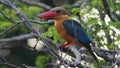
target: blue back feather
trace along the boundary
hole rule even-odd
[[[80,42],[85,45],[89,44],[90,42],[91,44],[91,41],[89,37],[83,28],[77,21],[73,20],[67,20],[63,22],[63,25],[67,33],[75,38]]]

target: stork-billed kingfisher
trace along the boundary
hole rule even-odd
[[[61,45],[61,46],[65,46],[68,47],[74,45],[78,45],[79,47],[82,43],[82,46],[86,48],[96,61],[98,61],[97,57],[96,57],[91,48],[90,43],[92,43],[91,39],[89,37],[86,32],[83,28],[77,21],[70,19],[69,20],[69,15],[67,11],[67,10],[62,7],[56,7],[46,12],[44,12],[38,15],[40,19],[41,18],[53,18],[54,20],[54,25],[56,29],[56,30],[61,37],[67,41],[67,43]]]

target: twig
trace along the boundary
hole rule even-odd
[[[118,53],[116,52],[120,50],[108,50],[97,48],[92,46],[92,50],[97,54],[97,56],[104,58],[106,61],[113,62],[115,59],[113,55],[118,54]]]
[[[0,60],[1,58],[0,62],[1,66],[2,64],[10,66],[14,68],[20,68],[20,67],[10,63],[8,63],[6,59],[1,55],[0,56]]]
[[[31,22],[33,22],[37,24],[53,24],[55,22],[53,20],[49,20],[46,22],[41,22],[33,20],[28,20]]]
[[[0,12],[6,19],[12,23],[17,23],[8,17],[0,10]]]
[[[23,64],[24,67],[29,68],[38,68],[34,66],[29,66],[25,64]]]
[[[39,34],[39,31],[31,25],[29,21],[25,15],[18,10],[15,6],[10,3],[11,2],[1,0],[0,2],[3,4],[8,6],[14,10],[19,18],[20,18],[20,21],[21,19],[27,28],[28,26],[29,31],[30,29],[35,35],[36,33],[36,36],[40,38],[44,43],[46,47],[47,47],[51,54],[55,56],[55,57],[61,61],[62,61],[63,65],[65,66],[66,63],[68,65],[66,61],[63,61],[65,60],[54,51],[54,50],[44,38],[43,39],[40,32]]]
[[[1,39],[0,38],[0,43],[5,43],[9,42],[18,41],[30,38],[32,38],[37,37],[33,34],[23,34],[25,35],[16,36],[11,38]]]
[[[42,37],[40,32],[34,27],[33,28],[33,24],[32,26],[31,24],[27,17],[17,9],[14,5],[9,2],[4,0],[0,0],[0,4],[1,3],[8,6],[14,10],[15,11],[17,15],[20,19],[30,31],[32,31],[35,35],[37,37],[42,40],[45,45],[51,54],[55,56],[56,58],[62,62],[63,62],[63,65],[66,66],[66,65],[70,66],[71,64],[68,63],[60,56],[59,55],[55,50],[54,48],[53,50],[53,46],[52,48],[49,43]],[[78,51],[74,50],[72,50],[75,54],[77,52],[77,54],[74,55],[76,55],[76,62],[80,60],[78,57],[80,57],[80,53],[79,56],[78,55],[77,57]],[[2,40],[2,42],[10,41],[10,39],[6,40]],[[98,49],[94,49],[97,51],[102,52]],[[13,40],[15,40],[14,37]],[[114,54],[113,52],[112,54]],[[108,50],[108,52],[109,52],[109,51]],[[111,53],[111,52],[110,51],[110,53]],[[106,59],[106,58],[105,57],[105,59]],[[111,60],[111,62],[112,62],[112,61]]]
[[[41,7],[44,9],[49,10],[51,9],[51,7],[43,3],[35,1],[36,0],[31,1],[33,0],[19,0],[22,2],[27,4],[36,6]]]
[[[1,63],[9,66],[10,66],[14,68],[22,68],[20,67],[10,63]]]
[[[113,60],[114,56],[113,58],[109,58],[108,55],[109,53],[109,55],[118,54],[120,54],[119,51],[120,53],[120,50],[114,50],[116,51],[112,50],[107,50],[94,47],[92,47],[93,51],[95,51],[97,55],[103,58],[108,60],[109,62],[113,62],[114,58]],[[16,41],[18,41],[31,38],[35,38],[38,37],[34,34],[24,34],[26,35],[22,35],[10,38],[2,39],[0,39],[0,43],[6,43]],[[81,53],[84,53],[85,51],[85,49],[84,48],[80,48],[82,49],[78,51]],[[48,38],[45,39],[50,42],[51,44],[52,42],[52,40]],[[58,49],[59,49],[58,45],[60,44],[58,43],[56,44],[55,44]],[[104,53],[105,55],[103,55]],[[107,54],[106,54],[106,53],[107,53]]]
[[[76,57],[75,62],[73,65],[73,66],[77,66],[80,65],[81,57],[81,53],[74,47],[76,46],[71,46],[71,48],[70,48],[73,53],[74,53]]]
[[[0,32],[0,35],[2,35],[10,30],[21,23],[21,22],[14,23],[14,21],[10,19],[9,21],[13,22],[14,24],[6,29],[2,32]],[[49,20],[48,22],[39,22],[34,20],[30,20],[28,21],[33,22],[39,24],[52,24],[53,22],[53,20]]]
[[[115,17],[110,8],[106,0],[101,0],[103,4],[105,10],[108,15],[112,21],[117,22],[119,22],[119,20]]]
[[[109,67],[114,68],[116,64],[117,66],[120,62],[120,55],[118,55],[116,60],[114,64],[111,66]]]
[[[39,33],[39,31],[31,25],[29,21],[26,16],[17,9],[14,5],[7,1],[1,0],[0,1],[1,3],[8,6],[14,10],[19,18],[21,19],[26,27],[35,34],[36,34],[37,37],[42,40],[45,45],[48,49],[51,54],[55,56],[55,57],[61,61],[62,59],[63,61],[62,57],[59,56],[56,52],[55,50],[54,52],[54,50],[49,44],[41,35],[41,33]]]
[[[74,7],[79,7],[84,6],[82,5],[88,1],[89,0],[82,0],[80,1],[79,1],[72,5]]]
[[[9,31],[11,29],[20,24],[22,22],[18,22],[14,24],[6,29],[2,32],[0,32],[0,35],[2,35]]]

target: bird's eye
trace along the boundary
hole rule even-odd
[[[60,10],[55,11],[58,13],[60,13]]]

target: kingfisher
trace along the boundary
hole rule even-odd
[[[67,10],[65,8],[61,7],[56,7],[48,11],[42,13],[37,16],[40,18],[45,18],[43,19],[52,18],[54,19],[54,25],[56,30],[60,36],[62,38],[67,42],[65,43],[60,45],[60,46],[64,46],[69,48],[71,46],[76,45],[81,47],[81,46],[86,48],[96,61],[98,61],[97,57],[96,56],[93,52],[90,45],[92,42],[90,38],[87,34],[83,27],[80,25],[82,24],[80,24],[76,21],[69,18],[69,14]]]

